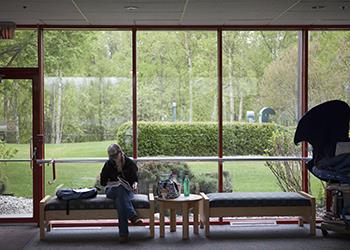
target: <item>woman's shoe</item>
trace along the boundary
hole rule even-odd
[[[137,217],[139,216],[135,216],[131,218],[130,217],[131,224],[134,225],[140,226],[143,225],[143,221],[139,218]]]
[[[119,236],[119,242],[122,243],[127,243],[128,241],[128,236],[127,235],[125,236]]]

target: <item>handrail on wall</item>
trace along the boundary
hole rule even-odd
[[[306,161],[311,160],[311,157],[291,156],[225,156],[221,158],[217,157],[140,157],[135,160],[137,162],[146,162],[153,161],[157,162],[171,161],[202,162],[216,162],[251,161]],[[102,163],[109,159],[107,158],[65,158],[60,159],[55,159],[55,163]],[[51,163],[51,160],[42,159],[36,161],[39,164]]]
[[[177,157],[140,157],[135,160],[137,162],[142,162],[155,161],[157,162],[168,161],[166,162],[173,161],[202,162],[215,162],[248,161],[306,161],[311,160],[311,157],[291,156],[225,156],[221,158],[217,157],[181,157],[175,156]],[[88,158],[72,158],[50,159],[36,159],[36,163],[40,165],[43,164],[47,164],[58,163],[102,163],[108,160],[108,158]],[[23,163],[28,162],[28,163],[32,161],[31,159],[0,159],[0,163],[13,162]]]

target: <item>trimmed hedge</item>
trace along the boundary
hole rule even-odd
[[[159,156],[163,155],[168,156],[216,156],[218,149],[218,128],[217,123],[202,122],[194,123],[177,123],[155,122],[138,122],[138,156]],[[270,139],[274,131],[279,130],[280,127],[274,124],[268,123],[263,124],[245,123],[233,122],[235,123],[223,123],[223,149],[224,155],[259,155],[266,154],[273,146]],[[128,155],[132,155],[132,123],[125,123],[118,128],[117,135],[117,140],[120,145]]]

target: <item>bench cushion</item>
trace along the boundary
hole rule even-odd
[[[115,205],[113,200],[109,199],[104,195],[97,195],[97,197],[89,199],[72,200],[68,202],[68,210],[76,210],[97,209],[116,209]],[[67,210],[67,201],[61,200],[56,198],[58,197],[53,197],[47,202],[45,206],[45,210]],[[135,194],[132,202],[135,209],[146,209],[150,208],[149,200],[147,195],[141,194]]]
[[[287,206],[311,206],[311,203],[309,199],[296,192],[234,192],[230,193],[210,193],[206,195],[209,199],[209,206],[212,207],[264,207]]]

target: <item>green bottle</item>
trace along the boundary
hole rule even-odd
[[[183,183],[184,196],[187,197],[190,195],[190,181],[187,174],[186,173]]]

